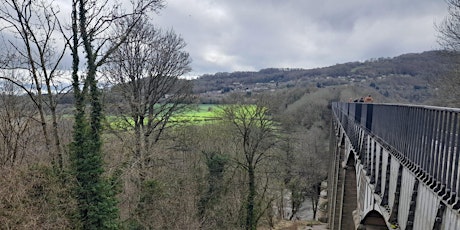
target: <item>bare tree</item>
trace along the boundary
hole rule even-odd
[[[235,143],[237,143],[238,156],[235,160],[239,166],[243,168],[247,178],[247,195],[245,205],[245,223],[244,225],[246,229],[256,229],[258,221],[266,209],[258,200],[264,200],[265,193],[267,190],[266,185],[261,194],[257,194],[257,169],[270,157],[270,150],[274,147],[276,139],[274,133],[275,125],[268,116],[269,111],[266,106],[256,105],[248,105],[236,104],[223,107],[223,116],[224,121],[228,122],[230,131]]]
[[[135,211],[130,213],[131,217],[142,223],[145,215],[149,215],[153,212],[146,209],[145,198],[149,191],[145,185],[152,181],[151,175],[154,151],[150,147],[158,142],[165,129],[172,126],[173,122],[171,118],[185,108],[191,91],[190,82],[179,78],[190,70],[190,61],[189,54],[184,51],[185,43],[183,39],[172,31],[163,32],[155,27],[144,17],[132,29],[132,35],[126,38],[125,42],[118,47],[109,59],[106,67],[103,72],[107,74],[107,78],[113,85],[110,95],[119,95],[112,105],[108,110],[117,114],[117,119],[121,119],[125,127],[135,131],[128,138],[133,140],[132,154],[128,157],[132,171],[136,173],[131,179],[134,183],[137,197],[132,197]],[[115,27],[114,35],[125,30],[133,24],[134,17],[127,17]]]
[[[12,166],[21,163],[27,152],[31,148],[28,148],[32,139],[32,125],[34,122],[34,115],[36,115],[36,110],[32,109],[31,102],[26,100],[26,99],[18,94],[18,87],[9,81],[2,81],[0,88],[0,162],[0,166]],[[14,70],[10,71],[7,71],[14,75]]]
[[[117,110],[128,126],[133,126],[135,140],[134,161],[137,162],[140,170],[144,169],[149,160],[148,154],[152,141],[156,143],[167,126],[171,126],[171,118],[185,108],[191,92],[191,86],[189,81],[179,79],[179,77],[190,71],[189,65],[191,61],[187,52],[183,51],[186,44],[183,39],[172,31],[162,32],[144,19],[132,28],[133,34],[114,52],[107,69],[109,80],[116,84],[112,92],[122,94],[121,101],[117,102]],[[124,31],[132,22],[132,18],[127,18],[117,31]]]
[[[439,33],[438,37],[440,45],[448,50],[455,51],[460,51],[460,30],[459,26],[460,22],[460,0],[445,0],[447,4],[448,8],[448,14],[441,24],[436,25],[436,28]]]
[[[449,55],[451,62],[451,69],[452,71],[440,77],[437,83],[440,89],[440,99],[439,103],[445,106],[460,106],[458,99],[460,95],[459,91],[457,90],[460,85],[460,79],[459,75],[460,67],[460,58],[458,54],[460,50],[460,0],[445,0],[448,8],[448,14],[443,21],[435,26],[435,27],[438,32],[438,43],[446,50],[445,55]]]
[[[12,47],[12,53],[5,55],[11,55],[10,59],[16,59],[20,61],[9,62],[2,68],[15,69],[21,69],[25,70],[29,73],[30,78],[24,81],[6,76],[0,76],[1,79],[10,81],[24,90],[30,97],[36,107],[37,108],[47,151],[51,153],[53,163],[62,169],[63,163],[62,147],[58,131],[58,118],[56,113],[57,101],[57,95],[62,89],[57,79],[62,75],[59,69],[62,60],[66,50],[65,42],[60,44],[56,41],[61,27],[57,15],[58,12],[53,1],[23,0],[5,0],[0,7],[0,21],[6,25],[2,31],[7,38],[9,46]],[[48,125],[47,111],[50,111],[52,127],[50,132]],[[31,84],[32,88],[28,87]]]

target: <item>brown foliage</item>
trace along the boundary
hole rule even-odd
[[[71,225],[71,216],[74,211],[74,201],[71,197],[68,185],[64,183],[50,170],[50,166],[45,165],[29,167],[23,166],[14,168],[6,167],[0,169],[0,184],[3,184],[0,188],[0,223],[2,223],[0,229],[68,229]]]

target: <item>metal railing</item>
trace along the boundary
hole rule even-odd
[[[384,146],[407,167],[436,192],[449,204],[454,204],[454,208],[460,208],[460,202],[459,198],[460,192],[460,168],[459,164],[460,158],[460,124],[459,119],[460,109],[429,106],[390,104],[344,103],[333,103],[333,110],[336,118],[344,128],[352,143],[356,145],[356,127],[360,127],[377,140]]]

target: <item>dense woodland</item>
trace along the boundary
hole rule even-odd
[[[318,195],[317,185],[326,178],[330,113],[327,105],[339,97],[340,91],[311,88],[297,88],[270,92],[256,96],[234,95],[227,105],[235,105],[224,110],[221,122],[198,125],[193,124],[168,127],[157,141],[152,140],[149,150],[143,156],[143,167],[138,167],[136,144],[137,140],[134,129],[120,130],[105,127],[103,138],[104,177],[113,181],[112,189],[116,194],[119,213],[118,227],[125,229],[182,229],[186,228],[221,229],[246,228],[245,205],[247,199],[248,167],[254,165],[254,221],[260,225],[270,226],[280,219],[292,219],[302,202]],[[34,120],[36,111],[26,98],[18,96],[2,96],[2,130],[2,188],[0,221],[13,228],[73,228],[78,221],[73,184],[75,180],[69,170],[57,171],[53,167],[40,130],[40,124]],[[66,168],[72,135],[73,121],[70,114],[58,115],[59,136],[63,146],[64,168]],[[274,208],[286,205],[281,198],[284,193],[292,193],[293,214],[287,215]],[[259,125],[251,124],[241,127],[239,121],[266,122],[265,129],[259,130]],[[116,113],[113,104],[105,104],[105,114]],[[242,113],[246,107],[237,104],[258,105],[256,112],[249,110]],[[246,141],[240,132],[242,128],[253,133]],[[260,160],[247,163],[246,151]],[[246,150],[242,142],[248,142],[254,152]],[[25,122],[16,123],[18,119]]]
[[[329,142],[332,101],[343,101],[371,94],[377,102],[452,104],[442,93],[453,96],[452,90],[444,90],[442,80],[451,77],[454,55],[436,51],[341,64],[317,69],[266,69],[255,72],[220,73],[205,75],[193,81],[180,78],[190,70],[191,59],[184,49],[186,42],[173,31],[155,27],[147,15],[158,12],[165,6],[161,0],[134,0],[124,11],[118,6],[94,1],[76,0],[72,2],[71,14],[67,21],[60,21],[60,16],[54,5],[45,1],[27,1],[7,0],[0,7],[3,37],[0,56],[0,224],[0,229],[242,229],[271,228],[280,220],[294,220],[303,201],[311,201],[315,212],[327,209],[327,204],[318,207],[319,184],[325,180],[329,159]],[[204,103],[209,104],[209,111],[216,113],[213,121],[201,123],[177,122],[177,116]],[[72,57],[71,70],[62,71],[61,63],[66,54]],[[69,74],[72,85],[64,87],[60,80]]]

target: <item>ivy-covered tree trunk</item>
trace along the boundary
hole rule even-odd
[[[98,103],[92,102],[90,118],[90,122],[87,121],[84,108],[85,104],[83,95],[76,93],[76,102],[77,100],[74,129],[74,140],[72,144],[72,164],[77,182],[76,192],[78,205],[80,225],[84,229],[116,229],[118,216],[117,203],[115,197],[115,192],[111,189],[111,185],[107,179],[103,177],[103,165],[100,135],[100,126],[101,112],[97,109]],[[91,92],[95,90],[90,87],[91,96],[91,100],[98,99],[98,92]]]
[[[86,32],[85,3],[81,0],[73,3],[72,25],[73,35],[72,56],[73,54],[73,70],[72,74],[73,82],[73,89],[75,100],[75,120],[73,138],[74,139],[71,148],[71,162],[77,183],[75,191],[77,199],[78,209],[78,219],[77,228],[88,229],[115,229],[119,226],[117,224],[118,214],[117,203],[115,197],[115,193],[111,188],[109,181],[102,176],[103,172],[103,163],[101,146],[101,130],[102,108],[99,89],[97,88],[95,55],[93,53],[91,43],[91,38]],[[87,70],[83,88],[80,90],[78,46],[80,34],[85,47]],[[85,111],[86,103],[86,99],[90,99],[89,121]]]
[[[98,70],[129,37],[133,35],[133,30],[147,12],[154,12],[163,7],[162,0],[138,0],[128,1],[132,5],[130,13],[129,6],[125,8],[115,4],[93,0],[72,0],[72,42],[71,47],[73,58],[73,71],[72,75],[73,81],[73,91],[75,99],[75,118],[73,142],[71,148],[71,161],[77,182],[75,191],[77,198],[79,214],[79,228],[88,229],[112,229],[117,228],[118,212],[115,196],[116,190],[112,189],[115,184],[104,176],[102,145],[102,122],[103,118],[101,93],[98,87],[97,74]],[[79,49],[80,45],[85,53],[84,63],[87,71],[79,71]],[[133,18],[126,27],[113,33],[109,32],[128,17]]]
[[[210,152],[202,151],[206,158],[206,164],[208,172],[207,179],[207,189],[205,193],[201,197],[198,203],[198,214],[202,222],[203,227],[207,224],[206,221],[207,210],[213,208],[220,200],[221,196],[224,191],[224,176],[225,168],[228,162],[227,156],[216,152]],[[217,226],[219,228],[223,228],[226,226],[219,226],[219,222]]]

